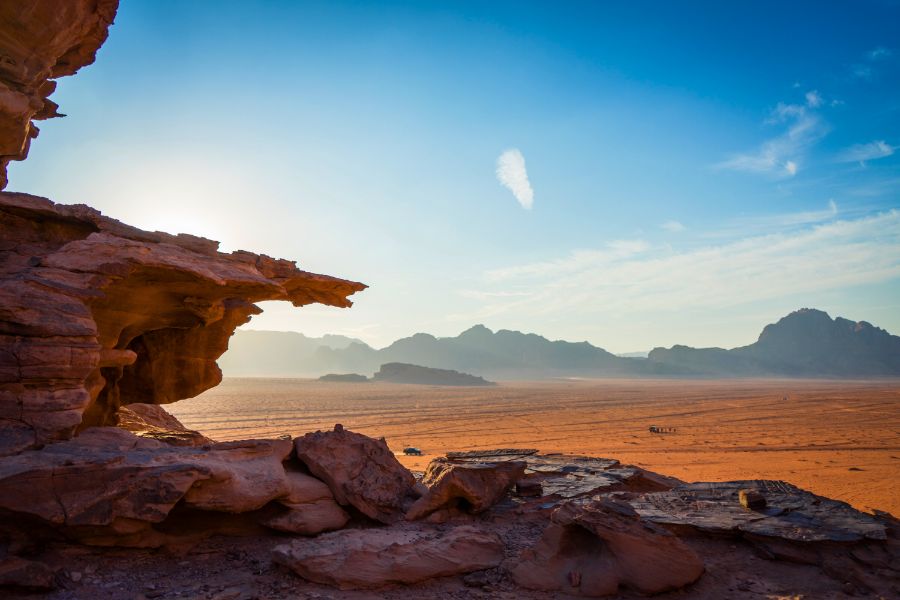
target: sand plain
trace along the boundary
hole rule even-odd
[[[609,457],[688,481],[748,479],[782,479],[819,494],[843,500],[863,510],[881,509],[900,516],[900,381],[741,380],[562,380],[531,382],[506,382],[490,388],[436,387],[379,383],[327,383],[301,379],[226,378],[221,385],[196,397],[166,407],[186,425],[219,440],[301,434],[341,423],[349,429],[385,439],[398,454],[405,445],[422,448],[424,457],[399,457],[408,467],[422,471],[431,459],[448,451],[512,447]],[[655,434],[647,431],[650,425],[675,428],[675,433]]]

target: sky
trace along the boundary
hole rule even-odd
[[[813,307],[900,333],[900,1],[820,2],[325,2],[124,0],[96,63],[61,81],[53,98],[68,117],[44,122],[27,161],[10,165],[10,189],[93,207],[143,229],[193,233],[221,241],[223,251],[243,249],[296,260],[301,268],[368,283],[350,310],[269,302],[248,328],[352,335],[378,347],[418,331],[453,336],[477,323],[598,345],[616,353],[677,344],[730,347],[753,343],[763,326],[800,307]]]

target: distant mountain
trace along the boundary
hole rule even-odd
[[[663,364],[652,364],[644,360],[621,358],[586,342],[551,341],[539,335],[507,330],[492,331],[483,325],[476,325],[455,337],[438,338],[429,334],[420,333],[396,341],[388,347],[379,350],[360,344],[353,344],[342,350],[322,348],[316,352],[316,367],[325,371],[372,372],[385,362],[410,363],[430,367],[478,373],[492,379],[517,379],[582,376],[676,375],[670,366]]]
[[[729,350],[718,348],[696,349],[684,346],[674,346],[670,349],[656,348],[650,352],[648,360],[683,370],[686,375],[720,376],[724,375],[749,376],[830,377],[900,377],[900,338],[865,321],[855,322],[840,317],[833,319],[825,312],[814,309],[801,309],[764,328],[757,341],[750,345]]]
[[[380,367],[379,371],[373,376],[373,380],[422,385],[455,386],[491,386],[496,384],[481,377],[459,372],[454,370],[438,369],[403,363],[386,363]]]
[[[358,339],[337,335],[327,335],[320,338],[309,337],[296,332],[237,330],[229,343],[229,351],[219,359],[218,363],[225,376],[290,377],[322,373],[314,371],[304,371],[304,365],[315,363],[313,358],[319,349],[341,350],[353,344],[364,344]]]
[[[231,350],[218,361],[226,376],[317,377],[325,373],[374,373],[384,363],[405,363],[482,375],[492,380],[535,379],[557,377],[719,377],[730,376],[837,377],[900,377],[900,338],[865,322],[853,322],[843,318],[831,319],[825,312],[803,308],[766,327],[754,344],[734,349],[686,347],[656,348],[646,358],[617,356],[586,342],[551,341],[539,335],[507,330],[493,331],[479,324],[454,337],[438,338],[423,332],[398,340],[386,348],[375,349],[355,339],[341,336],[309,338],[297,333],[240,331],[231,340]]]

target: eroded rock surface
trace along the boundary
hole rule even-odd
[[[432,528],[353,529],[325,534],[312,539],[298,540],[275,548],[273,554],[274,561],[286,566],[305,579],[345,589],[379,589],[395,584],[411,584],[434,578],[459,574],[495,567],[504,559],[504,542],[496,535],[471,526],[461,526],[443,531]]]
[[[222,381],[216,359],[226,351],[232,331],[260,310],[252,303],[263,300],[286,300],[297,306],[315,303],[344,307],[352,305],[346,297],[366,287],[361,284],[299,270],[294,263],[245,252],[219,253],[217,242],[182,234],[176,236],[132,228],[83,205],[63,206],[37,196],[0,192],[0,457],[72,436],[77,428],[114,424],[119,406],[135,403],[162,404],[197,395]]]
[[[12,160],[22,160],[26,158],[31,141],[39,132],[33,121],[62,116],[58,111],[58,105],[47,98],[56,88],[56,78],[73,74],[82,67],[93,62],[97,51],[106,38],[118,7],[118,0],[17,0],[0,3],[0,127],[0,190],[7,185],[7,165]]]
[[[564,504],[553,513],[550,524],[537,544],[522,553],[511,570],[516,583],[526,588],[595,597],[616,594],[622,587],[645,594],[655,594],[680,588],[695,582],[704,572],[703,562],[691,548],[663,528],[644,522],[629,505],[602,499],[586,503],[571,502]]]
[[[508,461],[489,463],[466,462],[454,463],[451,459],[439,458],[429,464],[421,481],[429,490],[410,507],[405,517],[410,520],[419,519],[441,508],[455,508],[460,507],[471,513],[483,512],[498,502],[524,473],[527,464],[523,461]]]
[[[392,523],[402,519],[409,498],[414,495],[415,477],[396,458],[383,439],[377,440],[344,429],[337,424],[333,431],[319,431],[307,434],[295,440],[296,455],[307,467],[311,473],[326,483],[339,504],[352,506],[372,519],[385,523]]]
[[[306,535],[313,535],[326,531],[338,529],[346,525],[350,517],[336,502],[330,489],[324,482],[306,474],[288,470],[287,475],[289,494],[277,501],[287,509],[263,521],[267,527],[281,531]]]
[[[159,440],[171,445],[182,446],[200,446],[215,443],[211,439],[194,430],[188,429],[175,418],[159,405],[139,403],[133,403],[119,408],[116,413],[116,426],[131,432],[141,437]]]
[[[113,427],[89,428],[73,440],[52,444],[41,450],[28,451],[0,461],[0,511],[56,528],[71,537],[90,544],[152,546],[162,544],[162,537],[154,535],[151,525],[163,522],[178,502],[189,508],[230,513],[239,513],[259,509],[272,500],[289,497],[291,489],[282,463],[291,452],[291,442],[284,440],[254,440],[221,443],[202,447],[176,447]]]
[[[841,502],[815,495],[783,481],[750,480],[746,481],[692,483],[680,485],[669,491],[650,493],[631,501],[631,505],[646,520],[675,527],[693,528],[712,533],[741,533],[780,538],[795,542],[854,542],[866,539],[886,540],[886,531],[884,523]],[[755,490],[765,499],[765,507],[755,510],[742,506],[739,499],[739,490]]]

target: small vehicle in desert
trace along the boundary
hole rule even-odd
[[[408,456],[422,456],[422,452],[421,449],[414,447],[406,447],[403,449],[403,453]]]

